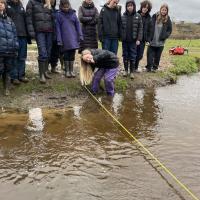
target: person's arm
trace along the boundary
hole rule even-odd
[[[95,16],[91,19],[93,20],[88,23],[91,25],[96,25],[98,23],[99,13],[96,7],[95,10]]]
[[[139,15],[139,19],[138,24],[139,22],[138,26],[138,30],[137,41],[141,42],[143,37],[143,25],[142,18],[139,14],[138,17]]]
[[[79,20],[78,19],[76,15],[77,14],[74,14],[75,20],[75,24],[76,30],[78,34],[79,39],[80,41],[83,40],[83,35],[82,31]]]
[[[86,24],[92,21],[92,17],[89,17],[83,16],[82,8],[80,5],[78,12],[78,17],[81,23]]]
[[[166,38],[166,39],[169,38],[172,32],[172,23],[170,17],[167,25]]]
[[[153,30],[152,19],[150,16],[147,26],[147,36],[146,40],[148,40],[145,42],[150,43],[151,39],[152,32]]]
[[[56,33],[57,43],[59,46],[63,46],[63,42],[61,32],[61,25],[59,15],[58,13],[56,16]]]
[[[26,7],[26,22],[27,26],[28,34],[31,38],[35,38],[35,32],[33,24],[33,15],[32,11],[33,13],[33,8],[32,1],[29,1]]]
[[[13,31],[14,39],[14,43],[16,51],[15,53],[17,54],[17,51],[19,47],[19,44],[18,40],[16,27],[13,21],[11,21]]]
[[[98,21],[98,36],[100,41],[102,42],[103,40],[103,11],[101,10]]]

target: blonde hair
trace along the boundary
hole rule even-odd
[[[51,0],[45,0],[45,2],[44,7],[50,9],[52,8],[51,4]]]
[[[90,63],[88,63],[83,60],[83,56],[87,54],[91,54],[91,51],[87,49],[83,51],[82,51],[81,55],[81,59],[80,74],[80,80],[82,85],[89,85],[92,81],[94,73]]]
[[[160,10],[157,17],[157,22],[159,25],[160,22],[165,23],[168,21],[168,16],[169,8],[167,4],[166,3],[162,5],[161,4]],[[164,18],[161,14],[161,12],[162,8],[166,8],[167,10],[167,14]]]

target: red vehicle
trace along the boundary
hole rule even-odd
[[[169,54],[172,55],[184,55],[184,54],[186,51],[188,55],[188,49],[184,48],[180,46],[176,46],[178,47],[173,47],[169,50]]]

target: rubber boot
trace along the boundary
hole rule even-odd
[[[74,61],[70,61],[69,72],[70,72],[70,76],[73,78],[77,77],[76,76],[74,72]]]
[[[64,61],[65,77],[70,78],[71,76],[69,69],[70,69],[70,61]]]
[[[48,75],[48,70],[49,62],[47,61],[45,61],[45,70],[44,74],[46,79],[52,79],[52,77]]]
[[[38,61],[39,69],[39,75],[40,79],[39,79],[41,84],[45,84],[46,82],[45,76],[45,72],[46,68],[45,70],[46,65],[45,67],[46,63],[43,61]]]
[[[9,96],[10,94],[9,87],[9,83],[10,81],[8,73],[3,73],[2,77],[3,81],[3,85],[4,93],[5,96]]]
[[[51,73],[56,74],[58,74],[59,73],[56,68],[58,66],[54,64],[51,64]]]
[[[124,70],[123,76],[126,77],[128,76],[128,67],[129,61],[128,60],[124,60],[124,66],[125,72]]]

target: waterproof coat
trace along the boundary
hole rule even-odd
[[[160,41],[164,41],[168,38],[169,38],[172,32],[172,23],[170,18],[169,16],[167,22],[163,24],[162,30],[160,35],[159,38]],[[153,27],[150,36],[151,34],[151,40],[153,40],[155,28],[155,25],[157,22],[156,23],[157,19],[157,14],[154,14],[152,17],[152,27]]]
[[[115,39],[119,39],[120,37],[121,16],[121,8],[119,7],[115,7],[117,8],[112,9],[107,6],[107,4],[105,4],[101,10],[98,22],[98,32],[99,40],[102,41],[103,41],[104,38]]]
[[[145,42],[149,42],[151,41],[151,37],[152,29],[153,28],[152,25],[152,19],[149,13],[148,12],[145,16],[140,16],[142,17],[143,27],[143,37],[142,41]],[[137,12],[141,15],[141,11],[139,11]]]
[[[88,4],[84,1],[82,5],[79,9],[78,16],[81,23],[81,25],[83,33],[84,40],[81,43],[81,50],[88,48],[98,48],[97,32],[98,14],[99,16],[97,8],[94,5],[94,3],[90,4]]]
[[[17,31],[17,35],[20,37],[27,37],[27,33],[26,20],[26,15],[25,10],[21,2],[15,3],[14,2],[10,0],[11,1],[7,1],[7,5],[6,12],[8,16],[12,19],[16,27]]]
[[[33,38],[35,38],[35,34],[38,32],[53,32],[53,24],[54,20],[53,18],[52,9],[50,9],[46,7],[44,7],[44,3],[43,0],[29,0],[29,1],[26,7],[26,19],[28,31],[29,35]]]
[[[83,36],[79,21],[76,15],[76,11],[71,9],[67,12],[60,11],[57,13],[56,20],[56,24],[57,38],[57,42],[59,46],[62,46],[62,50],[65,51],[69,50],[78,49],[80,46],[80,41],[83,40]]]
[[[127,4],[130,3],[131,3],[135,6],[133,7],[136,8],[135,2],[132,0],[128,0],[126,3],[126,10],[123,15],[121,21],[122,25],[121,26],[121,37],[122,41],[126,41],[127,39],[127,34],[131,34],[131,39],[133,40],[137,40],[142,41],[143,37],[143,26],[142,19],[140,14],[136,13],[136,10],[134,9],[133,13],[131,15],[127,10]],[[131,25],[130,27],[130,23],[131,21]]]
[[[0,14],[0,56],[11,56],[16,55],[19,46],[18,41],[16,29],[14,22],[5,14]]]
[[[118,58],[114,53],[107,50],[95,49],[91,49],[91,53],[93,56],[93,58],[95,62],[96,63],[91,65],[93,69],[96,68],[103,68],[108,69],[117,68],[119,65],[119,60]]]

